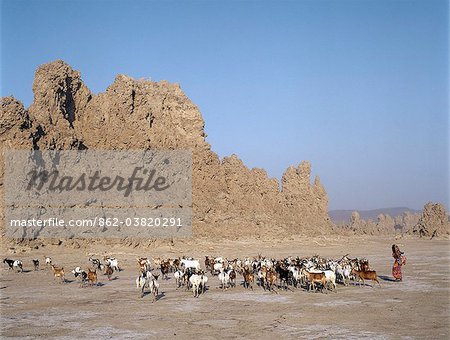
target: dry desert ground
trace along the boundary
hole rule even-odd
[[[395,239],[379,237],[324,237],[312,239],[296,237],[287,240],[246,240],[213,242],[205,240],[175,241],[174,245],[161,245],[144,249],[140,248],[93,246],[89,248],[69,249],[62,246],[48,246],[27,251],[4,249],[1,256],[23,260],[24,273],[15,273],[2,264],[0,285],[2,337],[48,338],[133,339],[161,338],[200,339],[238,338],[259,339],[290,338],[401,339],[415,338],[444,339],[450,338],[450,280],[450,242],[446,240]],[[135,284],[137,273],[136,257],[176,257],[184,255],[199,258],[203,264],[204,255],[225,256],[231,258],[262,255],[279,258],[287,256],[309,256],[316,255],[338,258],[347,253],[352,257],[366,257],[381,279],[381,287],[369,283],[360,287],[353,283],[349,286],[338,285],[336,293],[308,292],[301,288],[275,293],[266,292],[255,285],[254,291],[247,290],[241,285],[225,291],[220,290],[217,277],[210,277],[207,291],[197,299],[183,288],[177,290],[171,273],[168,280],[160,280],[160,293],[155,303],[149,294],[141,298]],[[88,267],[88,254],[110,254],[118,258],[123,270],[111,281],[101,274],[98,286],[82,288],[70,272],[76,266]],[[392,258],[390,248],[393,242],[399,244],[407,256],[403,282],[391,282]],[[43,255],[51,256],[55,263],[65,268],[67,282],[62,284],[55,281],[50,270],[44,268]],[[41,261],[41,270],[34,272],[31,261],[34,257]]]

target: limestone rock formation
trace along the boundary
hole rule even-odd
[[[343,226],[344,229],[349,229],[355,233],[358,234],[371,234],[373,233],[374,225],[372,221],[370,220],[366,221],[362,219],[358,211],[353,211],[351,214],[348,224]]]
[[[422,213],[416,213],[406,212],[401,215],[394,218],[386,214],[380,214],[377,219],[376,223],[369,219],[366,221],[362,219],[357,211],[352,212],[350,219],[347,224],[337,226],[337,231],[350,232],[357,234],[378,235],[383,234],[387,235],[392,234],[408,234],[431,238],[435,237],[446,238],[450,237],[450,226],[449,217],[444,206],[438,203],[434,204],[430,202],[425,205]]]
[[[402,232],[407,233],[411,233],[413,228],[418,223],[421,214],[408,212],[405,212],[402,216]]]
[[[388,215],[382,214],[380,214],[377,219],[377,225],[376,223],[377,228],[380,232],[385,233],[393,232],[396,225],[395,220],[395,219]]]
[[[370,219],[366,221],[360,217],[360,215],[357,211],[353,211],[348,226],[343,226],[344,229],[349,229],[358,234],[376,235],[385,234],[390,234],[403,231],[403,223],[399,217],[393,218],[386,214],[379,214],[376,223]]]
[[[213,236],[220,235],[232,237],[270,233],[290,234],[294,233],[307,234],[325,233],[331,231],[331,222],[328,216],[328,201],[326,192],[318,176],[311,185],[311,165],[306,161],[295,167],[289,167],[283,175],[281,182],[268,176],[264,170],[247,168],[237,156],[233,155],[220,160],[205,139],[204,122],[199,110],[182,91],[179,85],[164,81],[158,82],[136,80],[124,75],[118,75],[113,83],[102,93],[95,95],[84,84],[79,73],[61,60],[40,66],[37,70],[33,86],[34,101],[27,111],[20,102],[11,97],[1,98],[0,141],[2,148],[0,163],[0,192],[3,198],[3,149],[99,149],[114,150],[149,149],[191,149],[193,156],[193,220],[194,234],[198,236]],[[1,214],[4,210],[2,201]]]
[[[418,222],[411,231],[412,233],[421,237],[448,237],[450,234],[450,225],[448,213],[443,205],[439,203],[434,203],[430,202],[425,205],[422,213],[420,218]]]

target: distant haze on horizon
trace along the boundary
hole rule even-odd
[[[32,85],[35,70],[41,64],[61,59],[80,71],[85,84],[95,93],[104,92],[118,74],[179,83],[191,100],[198,105],[206,124],[207,140],[221,158],[236,153],[248,167],[265,168],[270,176],[279,179],[286,168],[306,159],[312,163],[313,176],[318,174],[328,194],[330,210],[344,209],[361,210],[403,206],[419,210],[429,201],[443,203],[449,210],[449,133],[448,2],[435,0],[411,1],[208,1],[18,1],[1,2],[1,96],[15,95],[27,108],[33,100]]]

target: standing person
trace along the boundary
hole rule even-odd
[[[400,251],[399,247],[396,244],[392,245],[392,255],[395,260],[394,263],[392,270],[392,274],[395,279],[395,281],[402,281],[402,265],[406,264],[406,256],[403,255],[404,253]]]

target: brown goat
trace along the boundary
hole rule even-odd
[[[379,285],[380,287],[381,285],[377,277],[377,275],[376,271],[371,270],[369,271],[358,271],[355,269],[353,269],[352,272],[353,275],[357,276],[360,280],[357,281],[359,281],[359,285],[361,285],[361,280],[363,284],[364,285],[365,285],[365,281],[363,280],[369,280],[377,282]]]
[[[276,284],[277,276],[276,272],[272,269],[268,269],[266,273],[266,278],[265,280],[267,284],[267,289],[268,287],[269,291],[273,291],[277,293],[274,289],[273,286]]]
[[[170,266],[168,262],[162,262],[160,265],[160,269],[162,277],[167,280],[168,279],[168,275],[170,268]]]
[[[315,289],[315,283],[320,283],[321,285],[321,292],[323,292],[323,288],[327,289],[326,288],[326,277],[324,273],[323,272],[319,273],[317,273],[306,271],[306,273],[308,280],[309,283],[308,288],[308,292],[311,288]]]
[[[51,265],[52,271],[53,269],[54,279],[59,278],[63,284],[65,281],[65,277],[64,268],[58,268],[53,265]]]
[[[212,274],[214,270],[214,259],[209,257],[210,256],[205,256],[205,260],[204,262],[206,270],[209,270]]]
[[[88,281],[90,285],[97,284],[97,274],[95,269],[93,270],[92,271],[89,267],[87,275]]]
[[[180,260],[179,258],[175,258],[173,261],[172,265],[174,270],[175,270],[175,271],[179,269],[180,265]]]
[[[244,288],[248,288],[249,286],[253,291],[252,283],[253,285],[254,279],[254,274],[250,271],[248,267],[246,266],[243,271],[244,284]]]
[[[114,271],[109,265],[106,265],[105,270],[105,275],[107,275],[109,282],[111,279],[111,277]]]

